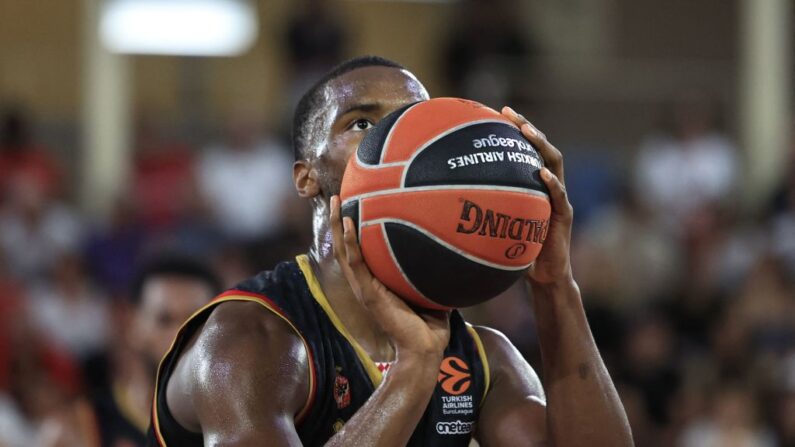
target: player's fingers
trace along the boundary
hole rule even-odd
[[[521,127],[525,123],[529,123],[529,121],[522,115],[518,113],[512,108],[508,106],[504,106],[500,112],[515,123],[517,127]]]
[[[354,224],[352,219],[344,216],[343,220],[344,242],[346,249],[346,261],[347,265],[350,270],[352,278],[349,278],[349,282],[356,283],[351,285],[359,289],[358,295],[365,305],[372,308],[384,303],[376,297],[383,294],[383,285],[373,277],[365,263],[358,243]]]
[[[364,263],[360,247],[358,243],[353,221],[349,216],[342,219],[343,227],[343,236],[346,254],[346,261],[358,281],[363,284],[363,281],[369,281],[371,274]]]
[[[346,249],[343,237],[343,233],[342,220],[340,214],[340,201],[339,196],[333,195],[330,200],[330,214],[329,218],[332,232],[332,239],[334,255],[338,262],[342,265],[345,260],[346,262]]]
[[[546,136],[534,126],[530,122],[522,124],[521,129],[522,133],[533,145],[537,149],[539,154],[544,161],[545,166],[563,183],[564,179],[563,157],[561,152],[553,145],[548,140]]]
[[[564,183],[564,179],[563,158],[561,152],[550,143],[543,132],[539,130],[527,119],[522,115],[518,113],[510,107],[506,106],[502,110],[502,114],[512,120],[520,129],[522,133],[533,145],[539,152],[547,167]]]
[[[565,222],[570,222],[573,217],[573,208],[568,199],[565,187],[556,175],[549,169],[545,167],[541,171],[541,177],[548,189],[550,193],[551,202],[553,215]]]

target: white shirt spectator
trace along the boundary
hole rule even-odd
[[[237,240],[248,240],[267,236],[277,232],[283,221],[281,212],[286,201],[293,194],[292,171],[292,159],[282,145],[270,140],[261,140],[251,148],[233,149],[218,145],[208,148],[200,161],[199,172],[200,187],[218,223],[227,235]]]
[[[51,285],[43,285],[34,288],[29,298],[28,304],[29,312],[38,331],[59,346],[66,348],[69,352],[79,358],[84,358],[99,351],[106,346],[109,338],[109,324],[111,319],[107,300],[89,287],[85,287],[81,292],[73,296],[67,296],[55,287]]]
[[[762,429],[755,429],[743,427],[728,428],[719,426],[712,421],[700,421],[692,424],[685,429],[679,441],[679,447],[776,447],[776,442],[772,435],[768,430]]]
[[[40,277],[51,269],[53,262],[63,253],[76,251],[81,247],[83,232],[82,223],[74,211],[63,205],[55,203],[48,205],[34,221],[27,219],[20,213],[7,210],[0,212],[0,249],[5,255],[10,270],[21,278],[32,279]]]
[[[8,396],[0,391],[0,446],[7,447],[27,447],[35,444],[36,431],[33,425],[24,417],[14,401]]]
[[[729,139],[717,133],[708,133],[688,140],[679,140],[669,137],[656,137],[650,138],[642,144],[638,157],[635,173],[639,197],[649,205],[650,209],[668,224],[676,224],[689,215],[692,211],[705,204],[727,200],[734,189],[738,174],[738,164],[735,147]]]

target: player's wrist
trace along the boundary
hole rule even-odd
[[[441,356],[430,356],[426,357],[410,356],[398,356],[390,368],[384,380],[394,386],[405,387],[422,395],[432,391],[435,386],[441,360]]]
[[[557,276],[544,281],[540,281],[536,280],[531,277],[527,277],[527,281],[531,288],[534,294],[541,294],[549,296],[553,296],[561,294],[561,292],[579,292],[579,287],[574,278],[570,268],[567,271]]]
[[[396,357],[393,365],[390,370],[390,374],[396,368],[403,370],[410,371],[415,374],[422,374],[426,373],[432,376],[436,374],[443,357],[443,350],[430,349],[430,348],[421,350],[405,348],[396,348]]]

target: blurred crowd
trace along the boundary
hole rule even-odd
[[[291,180],[292,155],[280,140],[264,135],[256,125],[242,117],[230,119],[223,139],[197,148],[171,137],[154,123],[140,123],[135,142],[135,158],[129,191],[115,203],[107,218],[96,221],[81,213],[68,193],[75,176],[50,148],[38,144],[25,112],[11,107],[0,116],[0,346],[0,446],[140,445],[141,439],[121,433],[131,444],[105,443],[103,421],[108,402],[141,432],[148,424],[154,369],[181,323],[212,296],[262,268],[291,257],[308,246],[309,210],[294,194]],[[155,280],[174,278],[208,284],[211,291],[160,291],[142,274],[155,269]],[[172,296],[199,297],[181,305]]]
[[[139,118],[136,126],[130,187],[101,221],[82,214],[74,197],[80,174],[55,149],[41,144],[34,121],[24,106],[0,103],[0,447],[98,445],[124,447],[140,445],[148,420],[154,369],[180,323],[218,290],[304,251],[309,244],[310,208],[295,195],[291,180],[293,156],[282,123],[269,127],[244,113],[228,117],[218,138],[196,142],[155,119]],[[738,147],[721,125],[722,106],[701,92],[684,91],[666,105],[659,124],[630,153],[562,149],[566,158],[568,184],[576,215],[572,260],[595,337],[626,406],[638,446],[795,446],[795,143],[792,147],[784,179],[771,196],[747,207],[744,173],[748,151]],[[513,17],[481,2],[465,2],[458,21],[471,24],[449,41],[443,59],[451,92],[496,106],[511,104],[533,116],[533,101],[518,87],[520,79],[534,69],[534,48]],[[294,104],[307,85],[347,53],[345,30],[318,0],[294,17],[284,38],[292,82],[287,90]],[[541,373],[532,309],[521,283],[502,296],[464,314],[474,323],[490,325],[505,332]],[[193,300],[166,299],[175,296],[192,296]]]

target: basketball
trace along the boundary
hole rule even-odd
[[[543,160],[515,124],[495,110],[473,101],[455,98],[436,98],[408,105],[388,115],[369,131],[347,164],[341,187],[342,215],[353,219],[364,259],[374,276],[410,304],[424,308],[444,310],[475,305],[498,295],[519,279],[539,254],[548,228],[551,209],[547,190],[540,177]]]

